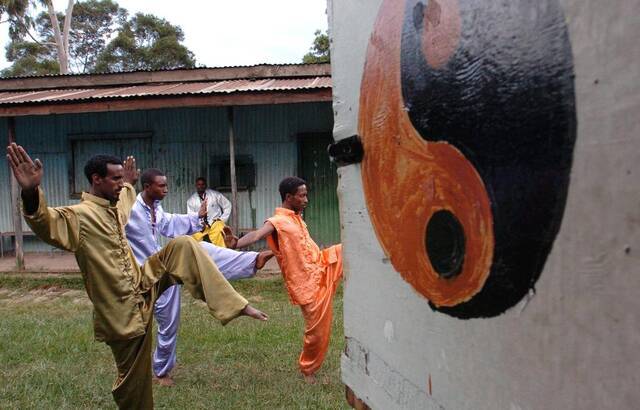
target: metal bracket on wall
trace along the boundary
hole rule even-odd
[[[358,163],[362,161],[364,154],[363,146],[358,135],[355,135],[341,140],[328,146],[328,153],[332,162],[334,162],[338,167]]]

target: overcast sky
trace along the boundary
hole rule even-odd
[[[195,54],[197,65],[210,66],[248,65],[262,63],[297,63],[308,50],[314,38],[313,34],[316,29],[327,30],[326,0],[185,0],[179,1],[157,0],[116,0],[119,5],[127,9],[131,15],[137,12],[151,13],[181,27],[185,34],[184,44]],[[7,31],[6,24],[2,24],[0,32],[1,47],[0,69],[9,65],[5,59],[5,48],[7,40]],[[53,0],[56,10],[63,11],[68,0]]]

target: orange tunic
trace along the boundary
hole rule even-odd
[[[332,303],[337,285],[343,274],[342,261],[342,248],[340,244],[321,250],[311,238],[306,225],[300,216],[293,211],[285,208],[276,208],[275,215],[267,220],[274,226],[277,233],[277,240],[273,234],[267,238],[267,244],[274,253],[281,269],[291,302],[296,305],[300,305],[305,322],[305,329],[302,352],[299,359],[299,365],[303,374],[308,375],[316,372],[324,360],[330,339],[332,316]]]

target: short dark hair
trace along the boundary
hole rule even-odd
[[[282,180],[279,185],[279,190],[281,197],[282,201],[284,202],[286,198],[286,194],[295,195],[299,187],[303,185],[306,185],[306,181],[301,178],[294,176],[290,176],[292,177],[287,177]]]
[[[92,175],[97,174],[101,177],[105,177],[107,174],[107,164],[123,165],[123,161],[119,158],[111,155],[96,155],[90,158],[85,165],[84,170],[85,175],[91,185],[92,181]]]
[[[158,176],[165,176],[165,174],[160,170],[156,168],[150,168],[146,170],[141,174],[140,179],[141,183],[144,189],[145,184],[149,184],[150,185],[154,182],[154,178]]]
[[[199,181],[201,181],[205,183],[206,185],[207,183],[207,182],[205,178],[201,176],[199,177],[197,177],[195,181],[197,183]]]

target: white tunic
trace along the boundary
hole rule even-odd
[[[207,212],[207,220],[210,225],[217,219],[221,219],[226,224],[231,214],[232,204],[224,195],[217,191],[208,188],[205,192],[205,195],[208,201]],[[198,193],[194,192],[189,198],[187,202],[187,211],[190,213],[198,213],[201,205],[202,201]]]

